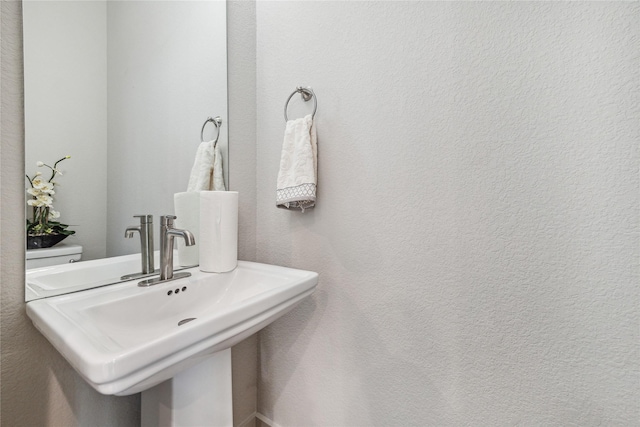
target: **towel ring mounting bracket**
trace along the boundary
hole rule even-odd
[[[314,102],[314,107],[312,115],[312,119],[313,119],[317,110],[317,98],[315,94],[310,86],[305,88],[299,85],[294,92],[289,96],[285,104],[284,110],[284,114],[285,122],[288,122],[287,109],[290,100],[296,93],[300,93],[303,101],[307,102],[313,98]]]

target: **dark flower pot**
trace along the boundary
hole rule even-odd
[[[27,238],[27,249],[33,249],[48,248],[53,246],[59,243],[69,235],[61,234],[51,234],[49,235],[32,236],[28,235]]]

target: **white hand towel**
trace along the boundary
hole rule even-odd
[[[220,149],[217,143],[214,147],[213,179],[212,186],[211,190],[216,191],[226,191],[226,188],[224,180],[224,172],[222,157]]]
[[[315,126],[311,114],[303,118],[287,121],[281,156],[280,167],[277,182],[277,207],[287,209],[300,209],[303,213],[305,209],[314,207],[316,202],[317,168],[317,138]]]
[[[211,184],[211,175],[213,167],[214,158],[213,141],[203,142],[198,146],[194,163],[191,172],[187,189],[187,192],[200,191],[205,191],[210,190]]]
[[[187,189],[187,192],[200,191],[208,191],[212,190],[225,191],[225,186],[223,176],[222,158],[219,147],[215,145],[213,140],[208,142],[203,142],[199,145],[191,172]]]

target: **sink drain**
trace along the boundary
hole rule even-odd
[[[197,318],[188,318],[184,319],[178,322],[178,326],[180,326],[189,322],[196,319]]]

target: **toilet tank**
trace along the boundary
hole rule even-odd
[[[55,246],[50,248],[30,249],[26,251],[26,268],[28,269],[44,267],[75,262],[81,260],[83,247],[79,245],[60,243]]]

